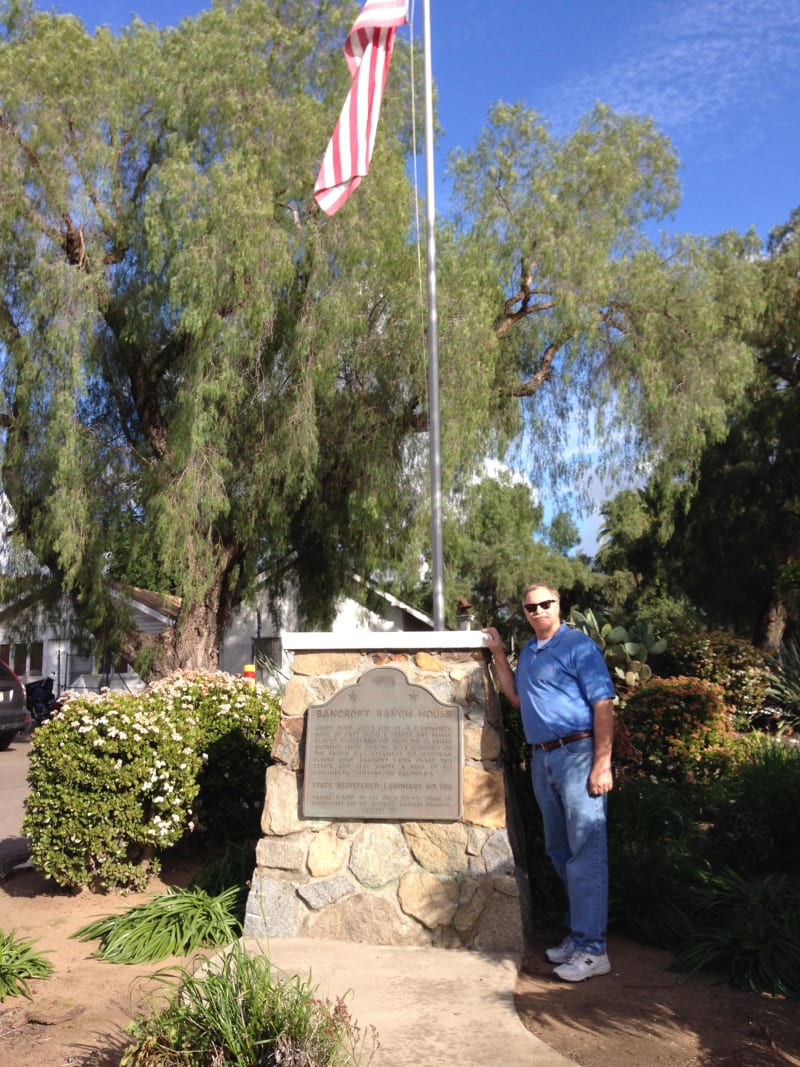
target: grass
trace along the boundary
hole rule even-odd
[[[0,930],[0,1002],[10,996],[22,995],[31,998],[29,979],[45,978],[52,974],[53,964],[33,948],[35,942],[19,940],[12,934]]]
[[[748,882],[730,870],[708,875],[695,913],[695,928],[675,954],[674,965],[677,969],[691,972],[711,968],[724,969],[735,986],[752,992],[795,996],[800,995],[800,894],[787,885],[784,878],[771,876],[755,882]]]
[[[154,979],[169,991],[166,1006],[161,998],[148,1015],[139,1015],[127,1029],[133,1040],[123,1054],[119,1067],[278,1067],[352,1067],[369,1063],[379,1044],[373,1027],[363,1033],[352,1019],[342,999],[333,1002],[317,998],[309,980],[287,979],[277,972],[266,955],[250,955],[238,941],[215,962],[192,975],[185,967],[162,973]]]
[[[222,946],[236,938],[241,930],[236,908],[239,891],[238,887],[232,887],[213,897],[200,888],[172,889],[121,914],[103,917],[83,927],[71,936],[80,941],[100,940],[100,946],[92,955],[113,963],[131,964],[158,961],[172,956],[187,955],[200,948]]]

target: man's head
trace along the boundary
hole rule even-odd
[[[538,640],[545,640],[552,636],[558,629],[560,625],[560,600],[558,590],[548,583],[541,581],[535,581],[524,591],[522,601],[524,613]]]

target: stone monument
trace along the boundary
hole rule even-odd
[[[284,647],[295,652],[266,783],[262,828],[243,930],[247,937],[313,937],[399,945],[427,945],[521,954],[524,943],[523,917],[528,914],[527,883],[521,862],[515,860],[516,820],[506,781],[503,728],[481,633],[460,631],[431,633],[304,634],[284,635]]]

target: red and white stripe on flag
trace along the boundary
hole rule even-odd
[[[314,197],[323,211],[331,216],[340,208],[368,173],[396,29],[407,21],[407,0],[367,0],[345,42],[344,52],[353,81],[325,154],[315,186]]]

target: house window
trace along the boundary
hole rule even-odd
[[[27,645],[15,645],[13,651],[13,669],[15,674],[22,675],[26,674],[27,658]]]
[[[31,674],[43,674],[43,642],[32,642],[29,646],[29,661],[28,672]]]
[[[10,666],[16,675],[22,676],[27,674],[32,675],[41,675],[43,671],[43,642],[33,642],[29,644],[16,644],[4,643],[0,644],[0,660]]]

